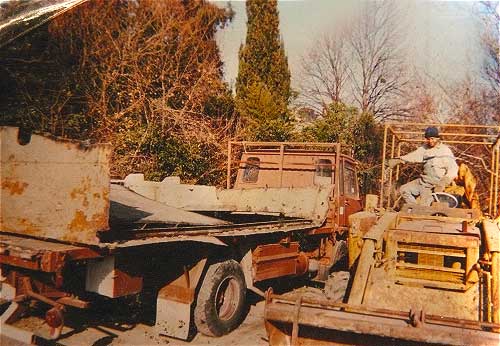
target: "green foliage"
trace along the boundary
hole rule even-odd
[[[363,175],[360,177],[362,190],[365,193],[373,192],[377,187],[377,179],[379,175],[380,161],[380,157],[382,145],[382,130],[380,124],[376,123],[371,113],[360,113],[356,107],[347,106],[342,103],[332,103],[325,109],[323,117],[317,120],[310,126],[303,129],[299,139],[306,141],[333,142],[338,142],[352,146],[354,153],[354,158],[360,162],[359,170]]]
[[[303,135],[306,140],[311,140],[323,142],[338,142],[351,145],[354,141],[354,130],[358,114],[357,108],[347,106],[342,103],[332,103],[325,111],[323,117],[315,121],[311,126],[304,128]]]
[[[283,140],[290,137],[293,126],[293,121],[288,109],[288,105],[293,95],[290,85],[290,73],[283,43],[280,38],[279,27],[279,19],[276,0],[247,0],[246,5],[248,20],[246,42],[240,49],[239,56],[239,69],[236,84],[236,109],[242,120],[243,126],[243,136],[248,139]],[[272,129],[271,126],[278,126]]]
[[[242,134],[248,140],[273,141],[284,141],[289,139],[293,129],[293,124],[289,116],[288,112],[282,112],[286,105],[269,90],[267,86],[262,83],[255,82],[247,88],[246,98],[237,98],[236,103],[237,109],[244,109],[245,111],[242,121]]]
[[[140,151],[152,156],[156,165],[147,179],[158,180],[164,177],[173,175],[180,176],[182,181],[203,184],[212,184],[221,181],[225,178],[225,157],[218,146],[206,141],[186,141],[181,137],[171,136],[166,138],[162,137],[162,133],[161,129],[157,129],[150,138],[149,143],[144,143]]]

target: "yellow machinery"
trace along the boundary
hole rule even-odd
[[[439,125],[442,141],[452,148],[460,165],[458,178],[444,191],[459,204],[455,209],[440,201],[438,195],[431,207],[414,204],[400,205],[395,187],[418,175],[418,167],[411,166],[389,170],[382,165],[382,185],[378,207],[368,205],[365,211],[351,215],[348,244],[349,253],[344,275],[333,273],[321,293],[305,294],[294,292],[280,296],[268,291],[265,312],[265,317],[270,345],[435,345],[487,345],[496,346],[500,344],[500,272],[499,177],[500,141],[499,126],[447,125]],[[383,161],[405,154],[423,142],[423,130],[430,124],[389,124],[385,127]]]

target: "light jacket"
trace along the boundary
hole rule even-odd
[[[457,176],[458,170],[458,166],[456,162],[454,154],[448,146],[442,143],[438,143],[437,145],[431,148],[426,145],[425,144],[414,151],[400,157],[404,162],[419,163],[424,163],[423,174],[420,175],[423,182],[433,185],[437,185],[443,177],[449,178],[449,183]]]

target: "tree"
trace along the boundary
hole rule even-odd
[[[482,12],[481,19],[483,20],[484,30],[481,37],[485,55],[485,60],[483,66],[483,72],[486,79],[490,82],[490,86],[498,93],[500,94],[500,55],[499,38],[500,30],[499,32],[500,14],[495,10],[499,5],[497,1],[484,1],[482,4]]]
[[[363,193],[373,193],[377,187],[377,179],[379,175],[381,147],[382,143],[382,128],[375,120],[372,114],[365,112],[360,113],[356,107],[348,106],[342,103],[332,103],[325,109],[324,114],[309,126],[303,129],[300,140],[326,142],[337,142],[351,146],[354,153],[354,158],[360,162],[361,184]]]
[[[343,102],[356,105],[362,112],[371,112],[377,121],[407,116],[407,110],[401,102],[401,96],[408,81],[406,74],[404,59],[401,53],[404,45],[401,24],[401,11],[394,1],[370,1],[360,5],[359,16],[332,35],[326,36],[316,43],[311,53],[304,59],[303,72],[305,82],[302,89],[304,95],[302,99],[310,108],[314,103],[317,108],[333,102]]]
[[[248,139],[261,140],[286,140],[290,135],[292,128],[292,119],[288,110],[288,105],[292,97],[292,91],[290,85],[290,73],[286,56],[284,50],[284,46],[279,33],[279,20],[277,6],[277,0],[247,0],[246,7],[248,20],[247,25],[247,34],[245,44],[240,47],[239,56],[239,69],[236,84],[236,107],[242,121],[242,135]]]
[[[215,183],[223,179],[225,143],[235,127],[232,117],[234,105],[229,89],[222,79],[222,64],[214,35],[217,29],[230,19],[231,13],[204,1],[148,0],[138,2],[108,1],[101,0],[86,3],[58,18],[36,32],[37,38],[29,37],[12,49],[12,54],[4,57],[0,64],[8,78],[3,86],[16,85],[11,94],[2,94],[2,113],[15,114],[10,123],[21,125],[67,137],[109,142],[113,145],[112,175],[120,177],[132,172],[144,172],[148,178],[159,179],[167,175],[175,174],[190,182]]]
[[[500,29],[499,25],[500,21],[500,12],[496,11],[500,4],[496,1],[483,1],[481,5],[482,18],[484,26],[484,30],[482,34],[482,45],[484,50],[485,56],[483,67],[483,73],[485,78],[489,83],[489,87],[483,93],[484,102],[490,107],[493,116],[490,117],[492,122],[500,123],[500,46],[499,42]]]
[[[302,103],[313,109],[320,114],[325,107],[330,103],[341,103],[345,96],[345,89],[348,77],[348,58],[349,54],[347,46],[342,35],[338,33],[331,35],[326,35],[316,42],[315,48],[306,55],[302,60],[301,65],[302,73],[304,77],[300,87],[302,91]]]

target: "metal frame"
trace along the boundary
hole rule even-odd
[[[336,334],[351,333],[358,336],[352,344],[359,345],[373,345],[372,337],[380,337],[393,338],[427,345],[431,344],[466,345],[470,344],[490,346],[498,345],[498,334],[486,330],[500,327],[497,323],[479,322],[446,317],[428,314],[423,310],[411,311],[400,311],[388,309],[369,308],[364,306],[333,302],[327,300],[304,297],[296,299],[275,295],[270,288],[266,293],[265,318],[271,345],[283,343],[279,341],[290,340],[289,345],[332,345],[332,341],[316,330],[323,328],[327,330],[334,326]],[[282,337],[291,330],[291,337]]]
[[[340,162],[340,155],[352,159],[353,149],[349,146],[338,143],[325,143],[303,142],[261,142],[239,141],[229,141],[228,144],[227,174],[226,187],[227,189],[231,188],[231,172],[235,169],[239,169],[239,166],[233,167],[234,163],[239,165],[243,161],[235,161],[232,159],[233,151],[239,147],[245,152],[249,152],[253,150],[260,151],[279,152],[281,157],[279,169],[281,173],[283,169],[283,158],[286,153],[297,153],[318,152],[322,151],[336,154],[336,167]],[[339,181],[339,177],[336,172],[335,181]]]
[[[399,167],[394,170],[387,178],[386,174],[385,161],[389,158],[399,157],[402,153],[402,146],[404,143],[413,144],[422,144],[425,140],[423,136],[425,127],[432,126],[440,127],[440,136],[443,143],[453,145],[480,148],[484,154],[481,160],[484,167],[490,174],[488,213],[493,216],[497,216],[500,211],[498,210],[499,198],[500,144],[500,126],[426,123],[386,123],[384,131],[381,177],[380,207],[387,208],[391,206],[391,200],[390,195],[384,196],[385,187],[389,192],[394,181],[398,180],[400,172]],[[454,154],[460,159],[469,160],[465,157],[461,157],[459,152]]]

